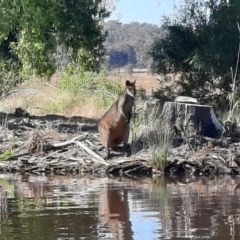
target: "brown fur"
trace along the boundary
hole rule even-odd
[[[123,141],[125,153],[127,149],[127,144],[129,136],[129,123],[131,119],[132,113],[132,108],[134,104],[134,97],[136,93],[135,82],[131,82],[127,79],[124,92],[120,95],[118,99],[102,117],[98,126],[98,130],[100,134],[100,138],[102,143],[106,150],[107,158],[108,159],[110,155],[109,147],[113,149]]]

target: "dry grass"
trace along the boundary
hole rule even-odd
[[[153,76],[146,73],[148,72],[145,71],[135,70],[131,76],[128,75],[123,72],[120,72],[120,74],[114,75],[109,75],[108,78],[110,80],[115,80],[119,79],[119,77],[121,78],[122,86],[124,86],[126,78],[132,80],[137,79],[136,84],[137,89],[139,89],[141,88],[146,90],[146,94],[148,95],[152,95],[152,92],[160,87],[159,81],[156,79],[161,77],[157,76]]]
[[[104,111],[98,107],[96,103],[98,97],[90,93],[86,93],[83,95],[74,95],[70,92],[66,90],[60,90],[53,82],[49,83],[43,82],[37,79],[31,79],[18,87],[14,93],[0,100],[0,109],[3,111],[7,111],[10,109],[14,109],[18,107],[21,107],[33,115],[60,114],[68,117],[73,116],[84,116],[94,118],[96,118],[102,115]]]
[[[148,74],[146,69],[134,69],[134,70],[131,76],[130,76],[122,71],[120,71],[120,74],[116,73],[115,74],[113,73],[107,77],[110,80],[118,80],[120,77],[122,84],[123,87],[125,83],[126,78],[132,80],[137,79],[136,84],[137,89],[143,89],[147,92],[146,93],[147,96],[151,96],[153,92],[157,90],[162,88],[171,86],[178,91],[180,90],[180,89],[177,83],[176,85],[177,80],[179,80],[179,76],[177,75],[168,74],[164,76],[163,75],[159,75],[153,74],[155,75]]]
[[[91,118],[99,118],[107,110],[101,108],[96,104],[98,95],[97,97],[94,93],[86,93],[83,95],[74,95],[70,92],[66,90],[60,90],[58,87],[60,79],[58,75],[52,76],[52,78],[50,83],[43,82],[38,79],[33,77],[19,86],[14,93],[0,100],[0,107],[1,111],[7,111],[14,108],[21,107],[33,115],[60,114],[68,117],[73,116],[83,116]],[[122,71],[120,74],[114,74],[107,77],[107,79],[112,81],[120,79],[123,87],[127,78],[131,80],[137,79],[136,85],[137,89],[146,89],[146,95],[151,95],[153,91],[159,88],[162,80],[161,76],[150,76],[144,69],[142,70],[136,69],[130,77]]]

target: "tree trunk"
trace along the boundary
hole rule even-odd
[[[162,112],[161,116],[161,120],[164,127],[169,126],[174,127],[175,131],[178,130],[190,135],[195,134],[200,134],[200,135],[214,138],[220,136],[223,130],[223,125],[216,116],[211,106],[195,104],[190,103],[172,102],[165,102]]]

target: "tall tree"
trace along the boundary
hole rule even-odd
[[[238,56],[239,34],[237,23],[240,23],[240,2],[237,0],[186,0],[185,8],[180,13],[180,17],[178,21],[174,20],[166,19],[165,24],[167,31],[165,38],[156,40],[150,52],[153,59],[152,67],[154,72],[161,74],[172,73],[179,75],[179,83],[182,87],[182,94],[192,95],[204,87],[204,83],[208,81],[213,84],[217,84],[220,89],[229,90],[229,86],[232,81],[232,74],[231,69],[235,69]],[[237,73],[239,77],[240,69],[238,65]],[[240,80],[236,83],[240,86]]]
[[[17,57],[24,70],[32,70],[37,74],[42,74],[50,76],[54,71],[54,66],[51,54],[55,52],[57,45],[64,45],[70,52],[73,59],[80,57],[80,58],[87,70],[94,70],[98,69],[104,56],[104,48],[103,44],[107,35],[102,30],[102,20],[108,17],[109,13],[104,4],[104,0],[40,0],[2,0],[0,3],[0,50],[2,50],[2,57],[8,58],[12,54]]]

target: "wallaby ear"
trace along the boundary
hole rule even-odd
[[[135,84],[137,79],[136,79],[131,83]]]
[[[131,86],[131,82],[128,80],[126,80],[126,86]]]

